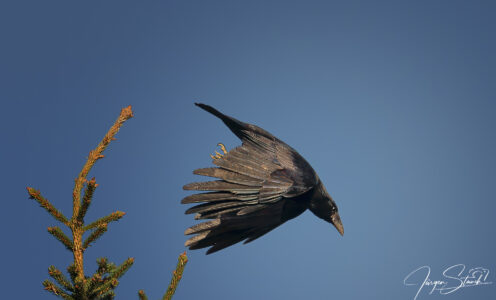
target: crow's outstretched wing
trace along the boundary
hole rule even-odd
[[[203,203],[188,209],[185,213],[196,213],[196,219],[215,219],[195,225],[186,230],[185,234],[196,234],[185,243],[191,249],[197,249],[211,246],[207,254],[217,251],[241,241],[249,242],[263,235],[288,220],[302,213],[306,208],[305,202],[298,199],[317,185],[318,179],[315,173],[308,163],[293,149],[266,131],[256,126],[244,123],[223,114],[211,107],[203,104],[196,104],[220,118],[242,141],[242,145],[213,160],[217,167],[198,169],[193,173],[220,179],[213,181],[192,183],[184,186],[185,190],[209,191],[205,193],[195,194],[182,199],[182,203]]]

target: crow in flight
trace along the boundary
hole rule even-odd
[[[195,219],[214,219],[191,227],[184,231],[186,235],[195,235],[186,241],[185,246],[192,250],[209,247],[208,254],[218,251],[244,240],[244,244],[253,241],[287,221],[298,216],[308,208],[318,217],[334,225],[342,236],[344,231],[336,205],[313,169],[306,160],[291,147],[260,127],[245,123],[223,114],[212,107],[204,104],[194,103],[199,107],[221,119],[237,137],[241,139],[242,145],[227,152],[223,144],[219,144],[224,154],[217,152],[215,156],[211,155],[216,167],[197,169],[194,174],[212,177],[220,180],[190,183],[184,186],[183,190],[195,190],[208,192],[189,195],[182,200],[182,204],[201,203],[188,209],[185,214],[196,213]]]

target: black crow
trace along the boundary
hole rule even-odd
[[[242,241],[248,243],[262,236],[287,221],[309,209],[318,217],[333,224],[342,236],[344,231],[337,206],[308,162],[291,147],[260,127],[245,123],[223,114],[212,107],[204,104],[196,103],[196,105],[221,119],[237,137],[241,139],[242,145],[227,152],[223,144],[219,144],[224,154],[217,152],[212,158],[216,167],[197,169],[193,173],[220,179],[214,181],[190,183],[184,186],[184,190],[197,190],[209,192],[190,195],[181,200],[183,204],[194,203],[203,203],[187,209],[186,214],[196,213],[195,219],[214,219],[191,227],[184,231],[186,235],[195,234],[184,244],[192,250],[208,247],[207,255]]]

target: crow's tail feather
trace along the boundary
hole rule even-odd
[[[246,124],[236,119],[226,115],[220,112],[216,109],[211,106],[201,103],[195,103],[195,105],[201,108],[217,117],[221,119],[238,138],[243,139],[246,135],[241,131],[246,130]]]

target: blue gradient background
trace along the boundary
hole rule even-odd
[[[164,292],[184,242],[183,230],[194,223],[193,217],[184,215],[182,184],[203,179],[192,174],[193,169],[211,165],[209,155],[221,141],[231,148],[240,143],[219,120],[193,106],[193,101],[205,102],[238,119],[259,125],[293,146],[311,163],[338,204],[345,227],[345,236],[341,238],[333,227],[307,212],[251,244],[236,246],[206,257],[203,251],[188,251],[190,260],[174,299],[413,299],[417,288],[402,285],[405,275],[424,264],[432,266],[432,280],[439,280],[444,269],[459,262],[471,267],[483,266],[496,273],[494,215],[496,211],[495,179],[496,5],[488,1],[257,1],[21,1],[1,1],[0,10],[1,179],[2,195],[1,224],[2,298],[43,299],[54,299],[40,286],[51,263],[64,270],[73,256],[45,232],[47,227],[57,224],[27,196],[25,186],[35,187],[69,216],[73,183],[90,149],[94,148],[124,106],[132,104],[136,116],[127,123],[91,173],[99,184],[88,221],[117,210],[128,212],[121,222],[111,225],[107,234],[86,253],[86,272],[94,272],[97,257],[106,256],[119,263],[129,256],[135,257],[135,265],[121,280],[116,299],[137,299],[137,289],[145,289],[151,299],[158,299]],[[467,288],[446,296],[430,295],[424,290],[418,299],[495,299],[496,285]]]

